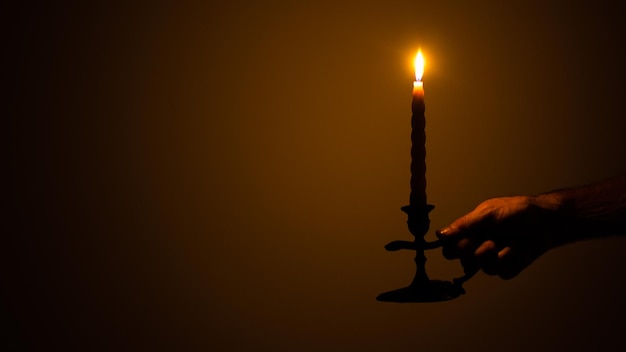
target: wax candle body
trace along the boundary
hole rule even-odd
[[[412,125],[411,139],[412,143],[411,152],[411,182],[410,205],[418,207],[426,207],[427,202],[426,191],[426,173],[425,122],[425,111],[423,81],[415,81],[413,87],[412,110],[411,127]]]

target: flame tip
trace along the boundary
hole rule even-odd
[[[415,68],[415,75],[416,81],[421,81],[423,75],[424,69],[424,60],[423,55],[421,51],[421,49],[419,49],[415,58],[414,64]]]

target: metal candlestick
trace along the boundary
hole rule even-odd
[[[458,297],[466,292],[462,286],[465,281],[469,280],[475,273],[475,271],[466,272],[462,277],[454,279],[452,281],[430,280],[426,272],[425,267],[426,259],[425,250],[441,247],[441,241],[426,242],[424,238],[429,229],[430,223],[429,215],[430,211],[434,209],[433,205],[428,204],[424,207],[411,205],[400,208],[409,216],[407,222],[409,230],[414,237],[414,241],[394,241],[387,244],[384,248],[389,251],[395,251],[403,249],[416,250],[415,258],[416,270],[415,276],[409,286],[395,290],[383,293],[377,297],[377,301],[392,302],[434,302],[450,300]]]

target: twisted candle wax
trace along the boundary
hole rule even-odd
[[[421,208],[425,208],[427,204],[426,189],[426,163],[425,159],[426,155],[425,140],[425,115],[424,92],[422,78],[424,67],[424,60],[420,50],[417,55],[415,61],[415,74],[416,80],[413,85],[412,114],[411,124],[412,128],[411,138],[412,142],[411,153],[411,181],[410,206]]]

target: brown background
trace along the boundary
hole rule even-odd
[[[428,197],[437,207],[431,216],[433,229],[444,226],[488,197],[537,193],[560,187],[581,185],[626,171],[624,7],[620,2],[520,1],[431,2],[419,1],[211,1],[200,4],[152,2],[142,5],[28,4],[1,12],[12,21],[4,21],[3,81],[9,85],[7,142],[9,220],[3,247],[3,303],[11,324],[8,343],[49,350],[141,350],[161,347],[173,350],[251,351],[421,351],[484,350],[535,351],[604,349],[622,344],[624,317],[624,239],[608,239],[571,245],[548,253],[515,279],[508,282],[481,274],[466,284],[467,295],[446,303],[404,305],[376,302],[378,293],[408,284],[413,274],[412,253],[386,253],[382,245],[394,239],[410,239],[400,207],[408,203],[412,56],[421,45],[427,60],[426,77]],[[437,249],[427,254],[430,277],[449,279],[462,273],[458,262],[448,262]]]

